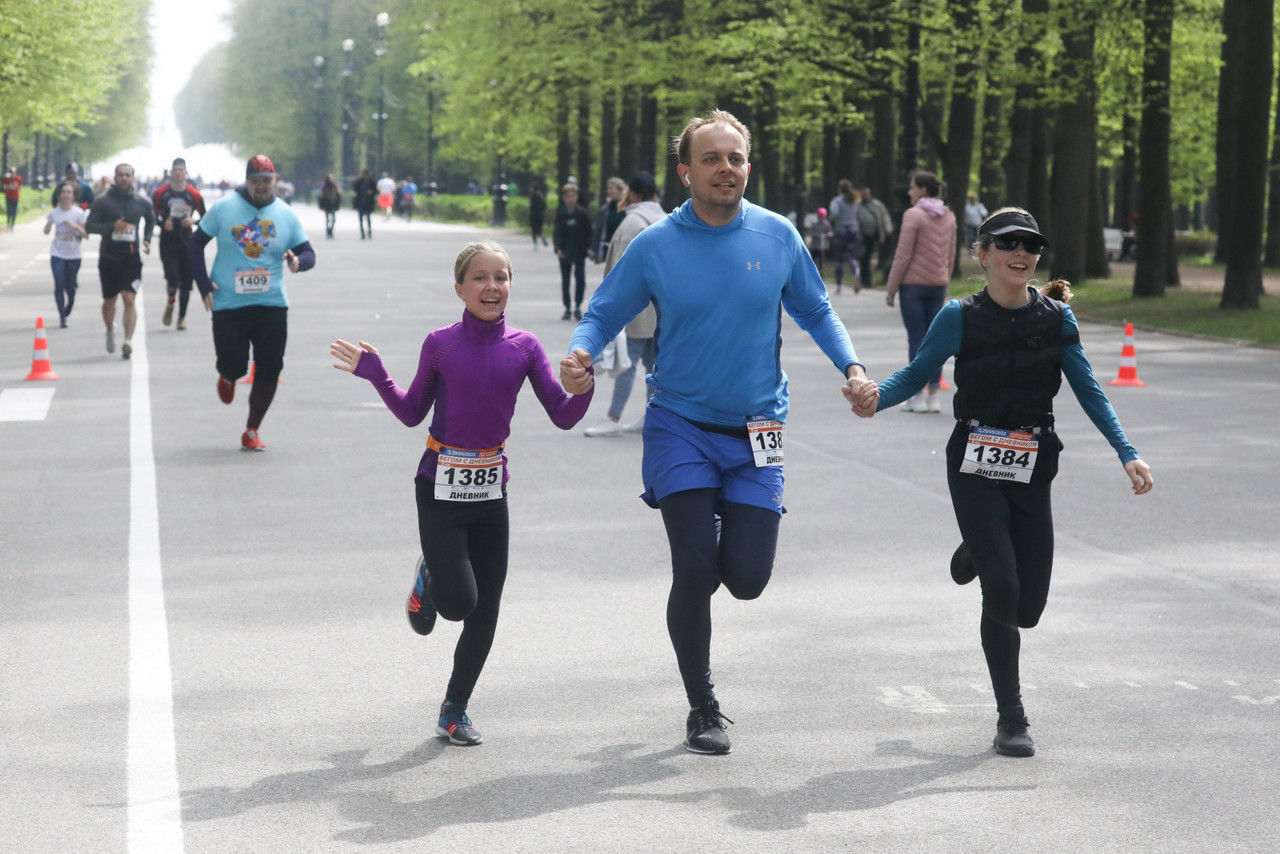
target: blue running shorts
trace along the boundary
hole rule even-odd
[[[738,437],[702,429],[689,421],[661,407],[651,405],[645,409],[642,473],[645,493],[640,496],[650,507],[657,508],[660,500],[673,493],[702,488],[718,488],[720,501],[750,505],[784,514],[782,500],[784,480],[782,466],[756,467],[751,449],[745,434],[745,419],[742,427],[743,435]]]

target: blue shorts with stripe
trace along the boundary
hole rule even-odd
[[[661,407],[650,405],[645,411],[642,475],[645,491],[641,498],[653,508],[668,495],[693,489],[712,488],[719,490],[719,502],[744,504],[784,513],[782,502],[784,480],[782,466],[757,467],[745,432],[745,419],[740,437],[704,429]]]

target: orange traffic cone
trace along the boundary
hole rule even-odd
[[[939,389],[944,391],[953,389],[948,383],[943,375],[940,379]]]
[[[254,382],[255,374],[255,362],[251,361],[249,372],[246,377],[242,378],[239,382],[241,384],[251,384]],[[282,383],[284,379],[278,378],[277,382]]]
[[[45,329],[42,316],[37,317],[35,335],[34,349],[31,372],[25,377],[26,381],[41,380],[57,380],[58,376],[51,368]]]
[[[1145,383],[1138,378],[1136,360],[1136,353],[1134,345],[1133,323],[1126,323],[1120,365],[1117,378],[1108,384],[1112,386],[1133,386],[1146,387]]]

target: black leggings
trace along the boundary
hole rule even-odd
[[[559,259],[562,282],[562,298],[565,309],[570,310],[570,280],[571,270],[574,276],[573,307],[579,308],[584,299],[585,289],[585,257],[563,257]]]
[[[1020,629],[1036,626],[1045,607],[1050,586],[1054,544],[1053,522],[1051,508],[1051,480],[1056,471],[1060,443],[1052,432],[1041,439],[1036,472],[1031,484],[1001,482],[958,471],[957,452],[962,454],[967,428],[958,428],[948,447],[948,483],[955,515],[964,542],[978,571],[983,599],[980,634],[998,708],[1005,711],[1021,705],[1019,675]]]
[[[420,474],[415,480],[421,546],[429,576],[427,590],[436,611],[443,619],[463,622],[463,628],[455,647],[453,671],[445,694],[446,701],[466,706],[492,646],[507,569],[509,536],[507,498],[478,502],[437,501],[434,497],[434,482]]]
[[[676,492],[658,501],[670,544],[673,578],[667,609],[667,627],[690,705],[697,708],[715,696],[710,672],[711,596],[722,583],[736,599],[754,599],[761,594],[770,579],[776,550],[780,516],[775,511],[744,504],[719,502],[717,489],[707,488]],[[718,514],[720,523],[718,533],[716,520]]]

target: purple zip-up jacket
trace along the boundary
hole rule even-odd
[[[582,419],[590,404],[594,388],[583,395],[572,396],[563,391],[540,341],[531,333],[505,325],[505,315],[492,323],[479,320],[465,310],[461,322],[432,331],[423,342],[417,374],[406,391],[395,384],[377,354],[362,353],[354,374],[373,383],[389,410],[408,427],[420,424],[434,404],[430,435],[443,445],[476,450],[498,447],[507,440],[518,393],[526,377],[555,426],[567,431]],[[416,472],[434,482],[437,453],[427,448]],[[504,484],[509,475],[504,466]]]

